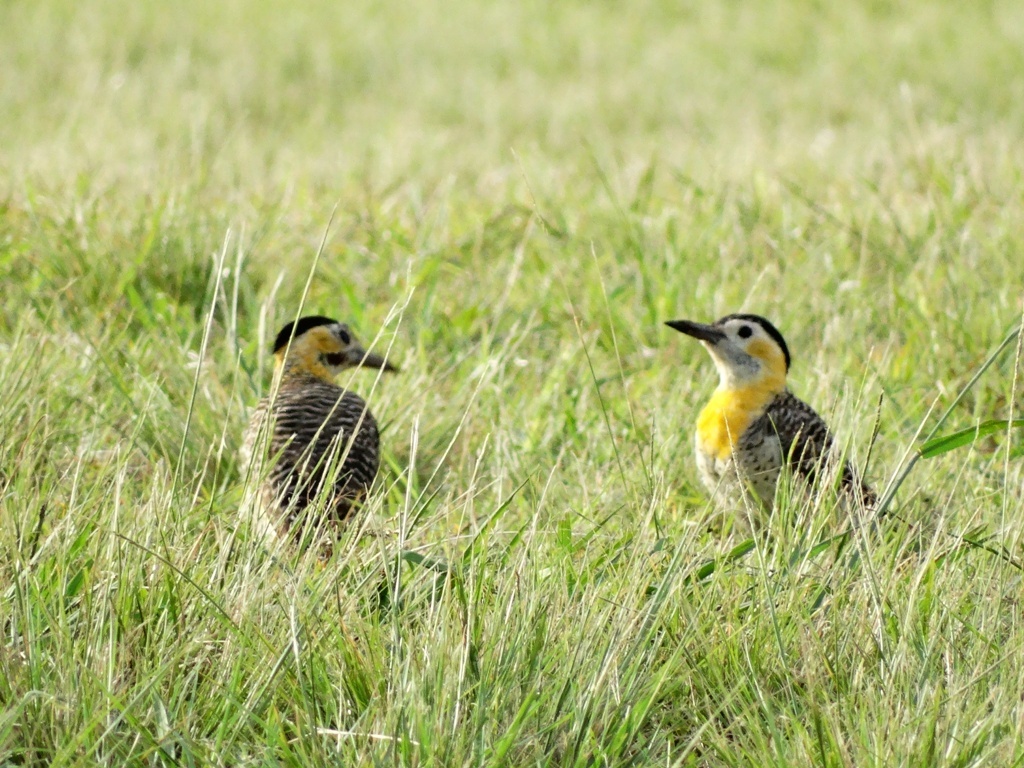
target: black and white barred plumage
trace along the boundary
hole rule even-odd
[[[272,407],[268,397],[257,406],[246,434],[244,453],[251,455],[261,439],[266,445],[266,456],[272,462],[261,490],[263,504],[280,514],[279,524],[289,530],[305,509],[319,497],[324,500],[324,510],[335,524],[348,517],[354,503],[363,498],[375,479],[379,466],[379,434],[376,421],[361,397],[338,386],[307,374],[299,374],[283,380]]]
[[[848,461],[835,455],[834,439],[822,417],[809,405],[792,394],[788,389],[774,397],[761,418],[752,425],[750,432],[778,436],[782,459],[796,475],[811,485],[816,485],[820,472],[831,470],[830,464],[840,460],[838,483],[840,490],[856,498],[867,507],[873,506],[877,499],[875,492],[859,478]]]

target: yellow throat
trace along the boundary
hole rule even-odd
[[[738,440],[754,422],[761,417],[772,400],[785,389],[785,374],[764,375],[760,380],[739,386],[728,387],[720,386],[698,416],[697,425],[697,439],[701,452],[724,460],[730,456]]]

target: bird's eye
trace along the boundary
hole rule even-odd
[[[351,336],[346,330],[342,329],[338,333],[341,343],[347,345],[351,343]]]
[[[744,325],[739,328],[737,333],[739,337],[744,338],[749,338],[753,332],[750,326]]]

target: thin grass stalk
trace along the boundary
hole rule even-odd
[[[1006,336],[999,345],[988,357],[958,394],[954,400],[921,442],[926,442],[935,436],[936,432],[941,428],[962,400],[971,390],[981,377],[1009,345],[1021,335],[1022,325],[1018,325],[1015,329]],[[879,520],[884,516],[896,493],[905,481],[921,456],[920,451],[915,451],[893,481],[889,483],[874,511],[873,520]]]

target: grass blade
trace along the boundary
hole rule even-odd
[[[1015,428],[1024,427],[1024,419],[994,419],[982,422],[973,427],[967,428],[953,433],[928,440],[919,447],[917,452],[920,458],[927,459],[933,458],[974,442],[983,437]]]

